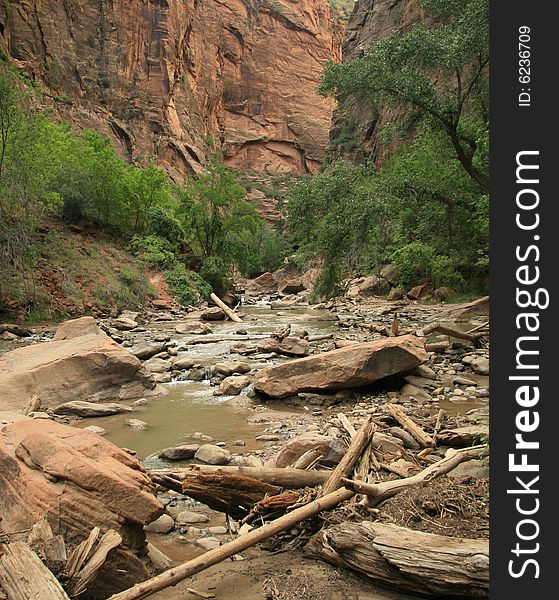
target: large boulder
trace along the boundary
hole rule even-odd
[[[286,295],[297,294],[307,289],[305,284],[300,276],[299,278],[290,279],[286,281],[281,285],[279,286],[278,291],[281,294]]]
[[[57,415],[69,415],[87,418],[88,417],[97,417],[108,416],[125,412],[130,412],[134,410],[131,407],[117,403],[95,403],[83,401],[71,401],[58,406],[52,411]]]
[[[157,386],[152,376],[142,365],[139,359],[120,346],[96,326],[93,318],[87,317],[65,323],[60,326],[53,340],[15,349],[0,357],[0,410],[22,410],[34,395],[39,395],[42,408],[56,406],[69,401],[80,400],[97,402],[107,400],[136,398],[161,393],[162,389]]]
[[[292,396],[304,391],[345,389],[367,385],[388,376],[410,371],[426,361],[428,357],[423,340],[412,335],[405,335],[397,337],[358,344],[269,367],[259,372],[254,381],[254,389],[269,396],[279,398]]]
[[[154,495],[154,488],[143,466],[134,458],[99,435],[51,421],[26,419],[0,427],[0,509],[3,530],[8,532],[25,531],[44,518],[48,520],[55,535],[62,534],[68,548],[73,548],[87,537],[93,527],[98,526],[103,533],[112,528],[120,534],[123,541],[111,554],[95,581],[96,597],[105,597],[148,578],[151,572],[146,557],[147,547],[144,526],[159,517],[164,508]]]

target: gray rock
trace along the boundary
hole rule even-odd
[[[416,398],[418,400],[428,400],[432,397],[424,390],[412,384],[408,383],[401,388],[400,393],[403,395]]]
[[[231,460],[231,453],[227,450],[211,444],[203,444],[198,450],[195,455],[196,459],[208,464],[215,465],[227,465]]]
[[[167,533],[171,531],[174,527],[175,523],[173,519],[170,515],[164,514],[157,519],[145,527],[146,531],[157,533]]]
[[[186,510],[181,512],[177,515],[176,521],[179,526],[188,525],[186,524],[205,523],[210,520],[208,516],[202,513],[191,511]]]
[[[213,437],[206,435],[200,432],[195,432],[187,437],[198,440],[210,443],[216,441]]]
[[[131,353],[141,360],[147,360],[162,352],[165,348],[164,344],[157,344],[143,343],[135,349]]]
[[[192,368],[196,363],[196,361],[189,357],[181,357],[172,359],[171,364],[172,362],[172,368],[178,370],[187,370]]]
[[[481,375],[489,375],[489,359],[484,357],[476,357],[471,363],[471,367],[474,372]]]
[[[106,431],[104,428],[92,425],[92,426],[85,427],[84,430],[100,435],[105,435]]]
[[[161,358],[155,358],[155,357],[145,361],[144,365],[150,372],[155,373],[163,373],[171,369],[172,364],[169,360],[165,360]]]
[[[132,429],[137,430],[145,430],[149,428],[149,424],[147,422],[137,419],[128,419],[124,421],[124,424]]]
[[[203,381],[206,377],[206,373],[204,368],[202,367],[198,367],[196,368],[192,368],[189,373],[188,375],[188,379],[194,381]]]
[[[175,331],[180,334],[203,335],[212,333],[212,329],[208,324],[204,323],[197,321],[199,322],[187,322],[178,324],[175,328]]]
[[[172,377],[171,373],[167,372],[165,373],[158,373],[154,374],[154,380],[158,383],[168,383],[172,381]]]
[[[207,551],[212,550],[220,546],[220,542],[216,538],[210,537],[206,537],[208,538],[203,538],[196,540],[195,544],[201,548]]]
[[[116,319],[111,322],[111,325],[115,328],[122,331],[127,331],[132,330],[138,327],[138,323],[131,319],[125,317],[121,317]]]
[[[185,445],[174,447],[167,448],[161,451],[158,456],[163,459],[171,461],[177,461],[186,460],[194,457],[200,446],[196,444],[191,444],[189,445]]]
[[[222,526],[211,526],[213,527],[208,527],[208,532],[212,535],[224,535],[228,533],[228,531],[226,527]]]
[[[69,415],[82,417],[86,418],[91,417],[96,417],[107,416],[125,412],[132,412],[133,408],[117,403],[96,403],[84,401],[71,401],[58,406],[52,411],[57,415]]]

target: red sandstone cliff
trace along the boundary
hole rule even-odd
[[[199,170],[207,148],[223,151],[226,164],[245,170],[262,171],[273,174],[314,172],[324,156],[333,104],[315,93],[325,62],[339,57],[340,19],[327,0],[13,0],[0,6],[0,46],[51,97],[58,114],[80,126],[107,132],[130,159],[140,161],[151,155],[174,176]]]

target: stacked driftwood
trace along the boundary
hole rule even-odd
[[[462,462],[482,457],[488,448],[484,445],[448,450],[442,458],[434,458],[430,453],[435,449],[444,414],[440,412],[431,433],[395,403],[384,406],[385,419],[396,421],[417,443],[420,449],[416,454],[405,452],[420,468],[419,472],[409,476],[410,460],[385,462],[382,453],[375,444],[375,433],[382,425],[369,416],[358,430],[342,413],[338,417],[348,436],[349,444],[346,454],[333,470],[313,470],[317,457],[311,453],[297,460],[298,468],[221,467],[198,465],[181,469],[152,471],[152,478],[158,485],[183,493],[245,524],[251,524],[250,531],[193,560],[188,561],[128,590],[112,596],[111,600],[137,600],[176,583],[208,567],[311,519],[323,511],[330,510],[347,501],[358,502],[366,512],[377,513],[374,508],[387,499],[410,487],[426,485],[435,478],[450,471]],[[307,547],[307,554],[361,572],[381,584],[416,593],[448,598],[473,597],[480,598],[488,596],[488,541],[445,537],[376,522],[366,521],[360,523],[346,522],[325,528],[313,537]],[[382,481],[380,470],[389,473],[392,479]]]
[[[109,552],[123,541],[121,537],[116,531],[110,529],[101,536],[99,527],[93,528],[88,538],[68,552],[63,537],[59,535],[54,535],[48,521],[44,519],[33,526],[26,541],[9,539],[14,535],[0,535],[0,584],[10,600],[28,600],[34,598],[45,600],[66,600],[80,596],[89,586],[105,563]]]

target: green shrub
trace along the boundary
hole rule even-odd
[[[180,222],[175,217],[162,207],[157,206],[150,209],[148,213],[149,225],[149,232],[154,235],[167,240],[175,246],[179,241],[185,237],[185,232]]]
[[[203,261],[200,271],[200,275],[211,287],[216,294],[220,295],[230,286],[230,268],[221,257],[211,256]]]
[[[212,290],[209,284],[205,281],[197,274],[189,270],[181,263],[176,263],[174,267],[166,272],[166,280],[170,291],[175,298],[182,304],[186,306],[196,304],[204,298],[208,298]]]
[[[155,235],[150,235],[146,236],[134,236],[131,241],[130,247],[134,255],[138,257],[143,262],[159,268],[169,268],[175,263],[176,257],[173,245],[167,240]]]

